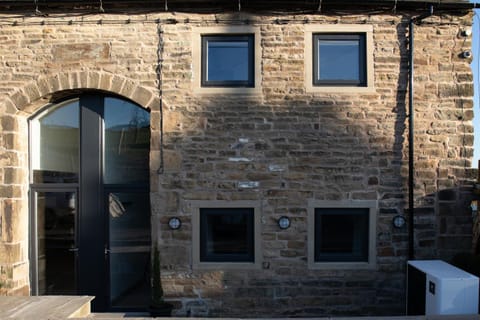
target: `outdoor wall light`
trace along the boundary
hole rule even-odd
[[[406,224],[406,220],[405,217],[401,216],[402,215],[398,215],[393,218],[393,224],[395,228],[402,228]]]
[[[468,37],[472,35],[472,30],[471,28],[467,28],[461,31],[461,35],[464,37]]]
[[[461,54],[461,57],[467,59],[472,58],[472,56],[473,56],[471,51],[467,50],[465,52],[464,50]]]
[[[290,226],[290,219],[288,217],[284,216],[283,216],[278,219],[278,225],[282,230],[284,229],[288,229]]]
[[[168,224],[170,228],[170,229],[175,230],[179,229],[181,226],[181,220],[177,217],[173,217],[169,219]]]

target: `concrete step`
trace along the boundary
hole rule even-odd
[[[29,297],[3,296],[0,299],[0,319],[13,319],[17,320],[28,319],[47,319],[52,320],[74,318],[85,318],[91,314],[90,303],[94,297],[88,296],[35,296]]]
[[[123,313],[119,312],[111,313],[106,312],[108,313],[93,313],[87,318],[90,320],[116,320],[120,319],[137,320],[141,320],[154,319],[150,317],[149,313],[141,312],[131,312]]]

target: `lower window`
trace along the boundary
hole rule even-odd
[[[356,262],[354,261],[368,262],[369,218],[369,210],[366,208],[315,208],[315,262]]]
[[[200,208],[200,262],[254,262],[254,208]]]
[[[194,201],[192,204],[192,224],[193,264],[194,268],[259,268],[261,264],[260,219],[260,206],[254,201]]]
[[[343,268],[369,268],[374,266],[376,258],[375,245],[376,241],[376,202],[372,201],[341,201],[337,202],[323,201],[313,201],[309,206],[309,266],[313,268]]]

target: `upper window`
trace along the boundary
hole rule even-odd
[[[373,267],[375,262],[376,208],[376,202],[372,201],[341,201],[337,202],[323,201],[315,201],[310,203],[309,208],[309,264],[311,268],[368,268]]]
[[[207,87],[254,87],[254,35],[204,35],[202,38],[202,86]]]
[[[192,201],[192,226],[193,262],[194,268],[258,268],[261,266],[260,207],[256,201]]]
[[[314,85],[339,86],[366,86],[366,65],[365,34],[313,34],[313,81]]]
[[[234,26],[216,26],[192,28],[191,37],[192,49],[192,93],[197,94],[260,95],[262,91],[261,55],[262,53],[260,28],[252,25],[236,25]]]
[[[357,93],[368,93],[375,92],[374,83],[373,34],[373,26],[348,24],[346,25],[305,25],[305,69],[305,86],[306,92],[319,93],[341,92],[350,94]]]

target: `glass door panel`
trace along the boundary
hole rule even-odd
[[[79,101],[71,101],[48,109],[42,114],[31,121],[31,161],[33,173],[33,183],[78,183],[79,161]]]
[[[104,138],[105,144],[104,151],[105,155],[104,174],[105,183],[109,184],[144,183],[148,183],[149,176],[150,116],[148,112],[129,102],[115,98],[106,98],[104,109]]]
[[[30,120],[31,208],[32,232],[32,293],[42,295],[91,295],[96,297],[92,304],[93,311],[122,310],[145,310],[150,300],[150,249],[151,243],[149,187],[150,114],[138,105],[117,98],[94,94],[84,94],[76,98],[51,106]]]
[[[110,279],[110,302],[112,307],[147,307],[150,300],[150,247],[151,243],[150,228],[150,209],[148,192],[126,192],[116,193],[110,192],[108,196],[109,228],[109,257]]]
[[[76,254],[77,252],[75,234],[76,218],[76,193],[72,192],[35,192],[35,198],[37,218],[38,274],[38,293],[42,295],[70,295],[76,293]]]

